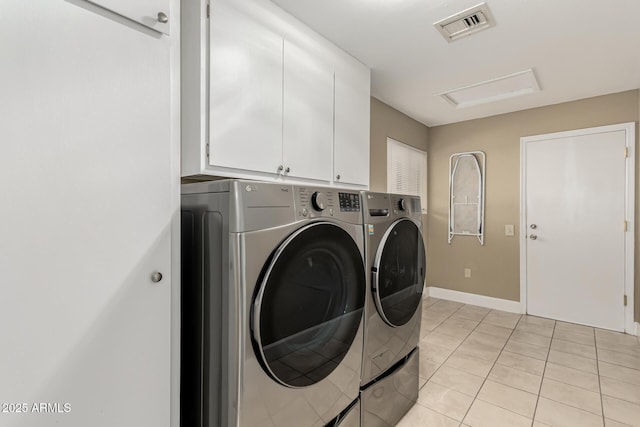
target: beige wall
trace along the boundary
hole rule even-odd
[[[526,136],[626,122],[637,122],[640,118],[640,99],[638,90],[625,92],[448,125],[434,127],[429,130],[428,164],[428,192],[429,214],[427,255],[428,259],[427,285],[511,300],[519,301],[519,243],[518,236],[519,220],[520,138]],[[453,152],[481,150],[487,154],[486,193],[485,246],[480,246],[475,238],[455,238],[451,245],[447,244],[448,186],[448,160]],[[640,317],[640,281],[636,273],[636,322]],[[640,251],[638,247],[640,227],[636,225],[636,270],[640,273]],[[504,224],[514,224],[516,228],[516,237],[504,237]],[[464,268],[472,268],[472,278],[464,279]],[[637,194],[640,186],[636,183],[636,205],[640,200]]]
[[[386,192],[387,183],[387,136],[427,152],[429,133],[429,128],[377,99],[372,97],[371,101],[370,148],[370,191]]]

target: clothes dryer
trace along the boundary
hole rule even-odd
[[[363,252],[364,248],[360,196],[358,192],[328,188],[317,188],[237,180],[184,184],[182,190],[182,382],[182,426],[277,427],[351,426],[360,424],[359,391],[362,355],[362,319],[366,288]]]
[[[362,192],[365,240],[365,266],[368,273],[367,295],[365,305],[365,327],[363,357],[361,402],[362,406],[362,425],[368,427],[393,426],[417,400],[418,388],[418,358],[423,289],[426,271],[425,248],[422,234],[420,198],[412,196],[370,192]]]

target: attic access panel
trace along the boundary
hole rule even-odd
[[[485,169],[486,157],[483,151],[475,151],[451,154],[449,161],[449,216],[448,243],[451,244],[454,236],[476,236],[482,246],[484,242],[484,217]]]

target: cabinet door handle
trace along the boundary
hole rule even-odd
[[[167,23],[168,21],[168,15],[163,12],[158,12],[157,17],[158,22],[163,23]]]
[[[279,165],[277,169],[278,173],[282,173],[283,169],[284,169],[283,165]]]
[[[285,172],[285,173],[289,173],[291,169],[289,168],[291,167],[286,167]]]
[[[336,174],[336,180],[340,180],[341,176],[339,173],[337,176]]]

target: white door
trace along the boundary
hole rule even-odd
[[[369,187],[370,133],[370,69],[353,59],[353,63],[342,63],[335,69],[335,93],[334,118],[335,122],[333,179],[339,184],[355,184]]]
[[[171,333],[177,319],[172,317],[178,281],[172,279],[172,248],[180,241],[172,236],[172,223],[179,214],[179,121],[177,79],[179,75],[178,22],[171,21],[173,36],[162,36],[92,4],[78,1],[3,0],[0,15],[0,128],[2,132],[0,147],[0,323],[0,402],[14,405],[0,412],[0,426],[59,427],[163,427],[178,426],[176,348]],[[169,0],[174,11],[180,6],[176,0]]]
[[[283,41],[282,37],[250,17],[243,11],[236,8],[233,1],[216,1],[213,6],[215,11],[212,15],[210,38],[210,120],[209,125],[210,147],[209,161],[211,165],[273,174],[278,173],[282,162],[282,119]]]
[[[625,231],[625,221],[629,218],[627,210],[629,185],[633,186],[633,172],[628,176],[628,163],[632,163],[632,158],[625,157],[629,129],[610,126],[602,128],[523,138],[523,182],[524,220],[522,224],[523,243],[527,312],[534,315],[621,331],[625,331],[625,314],[624,297],[627,278],[628,250],[627,239],[633,240],[633,234]]]
[[[330,181],[332,173],[334,83],[333,69],[308,51],[285,40],[284,49],[283,135],[283,163],[286,175],[325,181]]]

